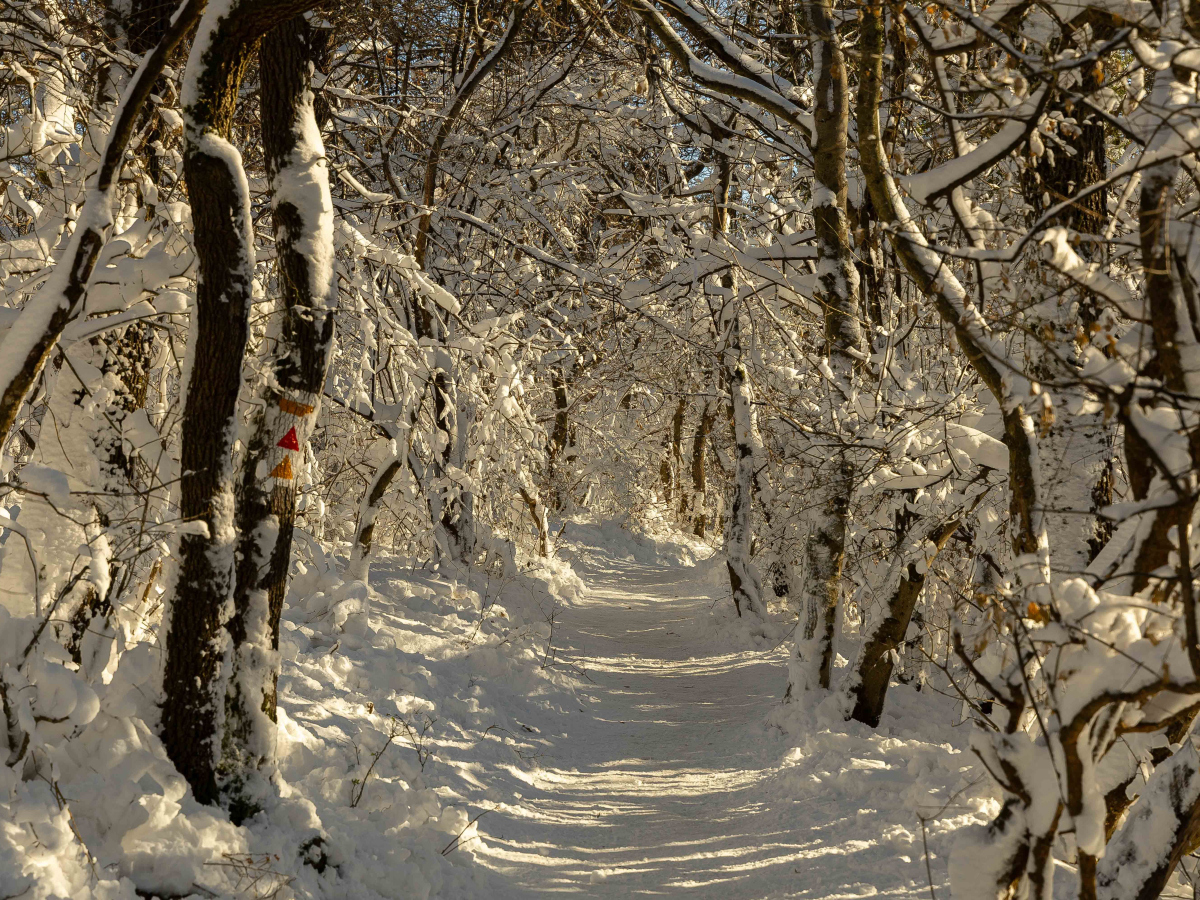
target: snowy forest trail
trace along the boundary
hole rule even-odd
[[[585,552],[571,561],[588,586],[584,600],[561,612],[555,642],[561,657],[585,670],[591,681],[580,694],[585,716],[564,716],[548,727],[559,732],[537,769],[499,787],[519,797],[479,820],[478,859],[499,875],[501,899],[560,893],[586,897],[673,896],[751,899],[792,897],[929,896],[920,852],[912,852],[919,826],[900,782],[914,758],[870,736],[826,741],[802,763],[787,751],[795,743],[765,724],[785,685],[785,649],[730,651],[732,641],[696,625],[709,619],[713,602],[729,602],[705,576],[710,566],[648,565],[602,552]]]
[[[696,642],[703,639],[690,624],[706,616],[713,601],[709,586],[697,582],[699,569],[673,565],[646,565],[597,552],[573,561],[589,589],[581,602],[561,612],[556,643],[561,657],[586,671],[592,681],[582,694],[592,702],[588,714],[564,727],[567,732],[525,789],[519,813],[499,811],[479,821],[488,860],[512,885],[511,897],[562,892],[609,898],[628,893],[728,897],[734,882],[741,897],[748,879],[765,886],[786,882],[801,844],[762,800],[763,760],[761,724],[778,698],[785,676],[783,652],[717,652]]]

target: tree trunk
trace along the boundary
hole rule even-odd
[[[397,452],[386,458],[377,468],[364,494],[357,519],[356,536],[347,574],[348,579],[367,582],[368,578],[376,521],[384,498],[392,482],[403,468],[406,455],[411,457],[411,450],[406,453]]]
[[[693,524],[692,531],[695,536],[705,538],[707,529],[706,506],[707,472],[706,467],[706,452],[709,438],[716,416],[716,404],[711,401],[705,401],[693,438],[691,462],[691,499],[685,498],[686,506],[681,507],[682,512],[691,516]]]
[[[733,602],[739,618],[745,612],[761,618],[765,614],[760,581],[751,561],[752,524],[751,520],[755,458],[753,433],[754,427],[751,389],[745,366],[739,361],[727,375],[734,426],[736,459],[733,496],[726,528],[726,558]],[[734,309],[734,320],[729,327],[729,343],[727,353],[740,355],[740,337]],[[731,305],[737,300],[728,300]]]
[[[1112,438],[1115,425],[1102,413],[1059,415],[1042,431],[1041,446],[1044,461],[1042,503],[1047,533],[1053,536],[1052,548],[1056,575],[1081,575],[1112,534],[1111,523],[1098,515],[1100,510],[1112,502]],[[1043,154],[1021,172],[1022,190],[1030,209],[1031,226],[1047,209],[1083,191],[1103,182],[1107,174],[1105,127],[1103,119],[1083,106],[1072,110],[1081,123],[1077,134],[1062,128],[1057,136],[1075,155],[1060,148]],[[1081,351],[1083,342],[1075,335],[1088,333],[1102,311],[1101,301],[1093,292],[1082,287],[1076,315],[1069,314],[1069,305],[1057,317],[1041,322],[1056,332],[1054,344],[1032,368],[1034,377],[1046,384],[1082,382],[1082,362],[1077,351],[1064,354],[1058,347]],[[1065,226],[1078,233],[1099,235],[1108,218],[1106,187],[1091,192],[1046,223],[1044,227]],[[1057,405],[1068,410],[1089,400],[1087,392],[1075,386],[1060,389]],[[1093,97],[1102,86],[1093,67],[1084,67],[1078,91]],[[1104,41],[1112,37],[1112,25],[1097,22],[1090,39]],[[1062,101],[1058,97],[1049,104],[1063,113],[1070,114]],[[1092,243],[1079,242],[1078,252],[1089,255]],[[1041,334],[1043,328],[1030,326],[1030,334]]]
[[[680,398],[677,403],[667,444],[667,450],[660,465],[660,479],[662,483],[665,509],[669,516],[674,507],[675,492],[680,491],[682,466],[682,436],[687,403],[686,398]]]
[[[530,514],[538,534],[538,546],[540,555],[547,558],[552,555],[552,549],[550,543],[550,532],[546,507],[542,502],[538,491],[527,473],[523,470],[518,473],[518,482],[517,489]]]
[[[808,19],[816,82],[815,127],[812,146],[816,186],[813,213],[817,247],[819,276],[815,299],[822,305],[829,363],[835,377],[827,401],[832,435],[838,431],[832,407],[850,399],[855,371],[866,354],[858,304],[859,279],[849,236],[846,163],[850,107],[848,77],[830,0],[807,0],[804,7]],[[841,585],[850,499],[854,484],[854,466],[847,451],[835,452],[828,468],[821,466],[806,552],[809,574],[786,695],[794,699],[800,690],[830,687],[836,650],[835,641],[840,613]]]
[[[269,346],[274,357],[266,361],[245,460],[238,502],[239,558],[233,617],[228,626],[232,642],[232,670],[226,702],[226,725],[223,767],[233,813],[254,812],[254,775],[272,764],[278,671],[279,626],[288,580],[295,515],[296,477],[304,463],[305,447],[317,417],[332,350],[336,288],[334,277],[333,212],[328,175],[309,75],[326,55],[327,33],[314,31],[301,15],[278,26],[265,37],[260,48],[263,148],[273,196],[281,322]]]
[[[752,513],[755,473],[755,431],[752,389],[743,360],[739,289],[736,271],[731,261],[715,292],[720,304],[717,318],[718,354],[728,392],[735,444],[735,470],[733,492],[725,534],[725,553],[733,603],[739,617],[745,612],[761,618],[764,612],[760,584],[751,559],[751,549],[753,538]],[[713,238],[727,246],[730,221],[729,198],[733,174],[733,162],[726,153],[717,151],[717,183],[713,192],[712,219]]]
[[[1005,442],[1010,455],[1010,500],[1011,532],[1014,555],[1025,558],[1017,573],[1026,586],[1042,583],[1047,579],[1047,547],[1037,488],[1037,438],[1032,418],[1023,407],[1028,397],[1018,393],[1011,382],[1025,384],[1020,378],[1006,380],[1004,374],[1010,362],[1006,348],[996,340],[945,260],[932,250],[919,226],[907,210],[889,166],[880,135],[879,111],[881,102],[885,36],[883,4],[873,1],[863,7],[857,104],[858,150],[867,187],[880,220],[890,225],[891,244],[920,291],[930,298],[943,321],[952,328],[967,360],[1004,411]],[[1013,362],[1011,371],[1019,373],[1022,369]]]
[[[924,586],[927,570],[921,572],[915,562],[903,563],[903,555],[912,549],[913,543],[906,534],[912,514],[903,509],[897,516],[901,530],[898,565],[905,566],[883,613],[865,634],[856,672],[849,686],[849,693],[854,702],[849,718],[877,728],[883,709],[897,652],[904,640],[916,605]],[[940,551],[958,527],[959,519],[939,527],[931,536],[936,549]],[[917,546],[924,543],[928,532],[922,529]]]
[[[564,364],[551,366],[550,372],[555,404],[555,413],[554,424],[547,447],[547,480],[551,494],[551,504],[555,510],[562,510],[563,500],[558,482],[558,464],[561,454],[570,444],[570,433],[568,381]]]
[[[219,800],[219,764],[224,733],[225,685],[229,674],[227,618],[233,610],[237,540],[234,491],[233,446],[237,432],[237,406],[252,298],[254,260],[253,231],[248,184],[239,152],[228,142],[238,91],[257,42],[274,24],[303,10],[308,3],[265,0],[243,0],[226,8],[210,8],[203,17],[189,58],[184,87],[185,150],[184,168],[191,204],[198,269],[197,295],[189,340],[190,367],[181,430],[181,517],[199,528],[181,536],[178,567],[170,597],[165,628],[162,736],[166,751],[202,804]]]

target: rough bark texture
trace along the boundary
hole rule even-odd
[[[806,597],[785,699],[795,699],[800,690],[830,687],[836,650],[835,642],[840,606],[842,569],[845,553],[846,524],[849,513],[850,488],[853,482],[853,469],[843,455],[834,461],[825,474],[827,481],[814,487],[812,498],[814,522],[805,547],[808,569]]]
[[[245,215],[247,201],[224,161],[197,153],[185,158],[185,172],[189,183],[201,279],[198,289],[192,334],[195,348],[182,429],[181,466],[181,512],[185,520],[204,522],[207,533],[185,535],[180,544],[179,573],[172,608],[164,683],[163,740],[170,756],[202,802],[216,801],[215,764],[224,698],[216,699],[227,649],[224,626],[234,585],[233,554],[235,542],[232,456],[236,413],[251,297],[251,281],[226,267],[229,260],[243,260],[250,223]]]
[[[539,555],[549,558],[552,554],[547,509],[541,500],[539,492],[526,472],[520,471],[517,477],[517,489],[530,514],[538,534]]]
[[[326,60],[329,32],[313,30],[301,16],[275,27],[264,39],[259,53],[264,157],[275,200],[273,208],[281,323],[268,343],[269,354],[252,424],[238,498],[238,566],[233,618],[229,622],[233,666],[227,698],[223,770],[231,796],[255,771],[271,763],[271,724],[276,720],[279,626],[286,591],[295,518],[296,478],[303,464],[307,438],[315,423],[333,344],[335,285],[333,278],[332,209],[328,178],[310,84],[310,71]],[[231,800],[231,811],[249,812],[254,803],[248,793]]]
[[[865,344],[858,305],[859,279],[849,234],[846,163],[849,124],[850,98],[846,66],[830,0],[811,0],[803,5],[813,39],[811,46],[816,77],[813,149],[815,183],[813,215],[818,257],[818,285],[815,296],[822,306],[828,358],[836,380],[834,389],[848,399]],[[809,575],[787,691],[789,699],[800,690],[830,686],[836,650],[835,639],[840,612],[841,582],[850,499],[854,481],[854,466],[846,450],[833,453],[828,467],[821,466],[806,552]],[[831,410],[829,425],[835,435],[837,427]]]
[[[186,534],[180,540],[178,572],[169,602],[169,621],[165,638],[162,735],[167,753],[202,803],[219,800],[218,767],[224,730],[225,684],[229,674],[229,632],[225,629],[233,607],[236,544],[233,451],[237,428],[237,404],[251,308],[254,254],[250,198],[239,156],[228,140],[241,81],[259,39],[269,28],[303,10],[309,4],[244,0],[221,14],[210,11],[201,24],[189,62],[186,88],[184,170],[191,203],[199,277],[190,340],[191,365],[181,431],[181,516],[188,522],[203,523],[203,532]]]
[[[880,621],[870,629],[859,658],[857,680],[849,690],[855,701],[849,718],[877,727],[881,717],[894,665],[895,654],[904,640],[915,608],[924,586],[927,570],[921,572],[915,562],[910,562],[905,567]],[[940,551],[960,523],[956,520],[941,527],[932,537],[934,544]],[[898,519],[908,519],[913,515],[905,510],[898,514]],[[906,532],[910,523],[904,521],[901,525]]]
[[[1072,106],[1069,110],[1061,100],[1056,99],[1049,104],[1051,109],[1081,121],[1078,134],[1069,134],[1060,129],[1058,136],[1068,150],[1055,142],[1047,144],[1054,150],[1053,158],[1045,153],[1021,173],[1022,190],[1031,206],[1031,218],[1036,221],[1050,208],[1070,199],[1083,189],[1103,181],[1107,173],[1105,130],[1104,121],[1085,107]],[[1066,210],[1053,218],[1047,225],[1063,225],[1083,234],[1099,234],[1108,218],[1107,189],[1103,187],[1073,202]],[[1084,96],[1095,96],[1101,87],[1093,67],[1082,68],[1082,82],[1073,89]],[[1107,40],[1113,29],[1101,26],[1090,33],[1093,40]]]

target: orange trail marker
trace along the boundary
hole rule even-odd
[[[270,473],[270,477],[285,480],[292,480],[294,476],[290,461],[290,457],[285,457]]]
[[[281,410],[295,416],[307,416],[313,412],[314,406],[294,401],[284,397],[280,397],[278,401],[278,405]]]
[[[292,427],[278,443],[277,446],[286,449],[296,451],[300,449],[296,432],[295,427]]]

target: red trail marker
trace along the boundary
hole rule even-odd
[[[282,439],[278,442],[277,446],[286,449],[296,451],[300,449],[296,432],[295,427],[292,427]]]

